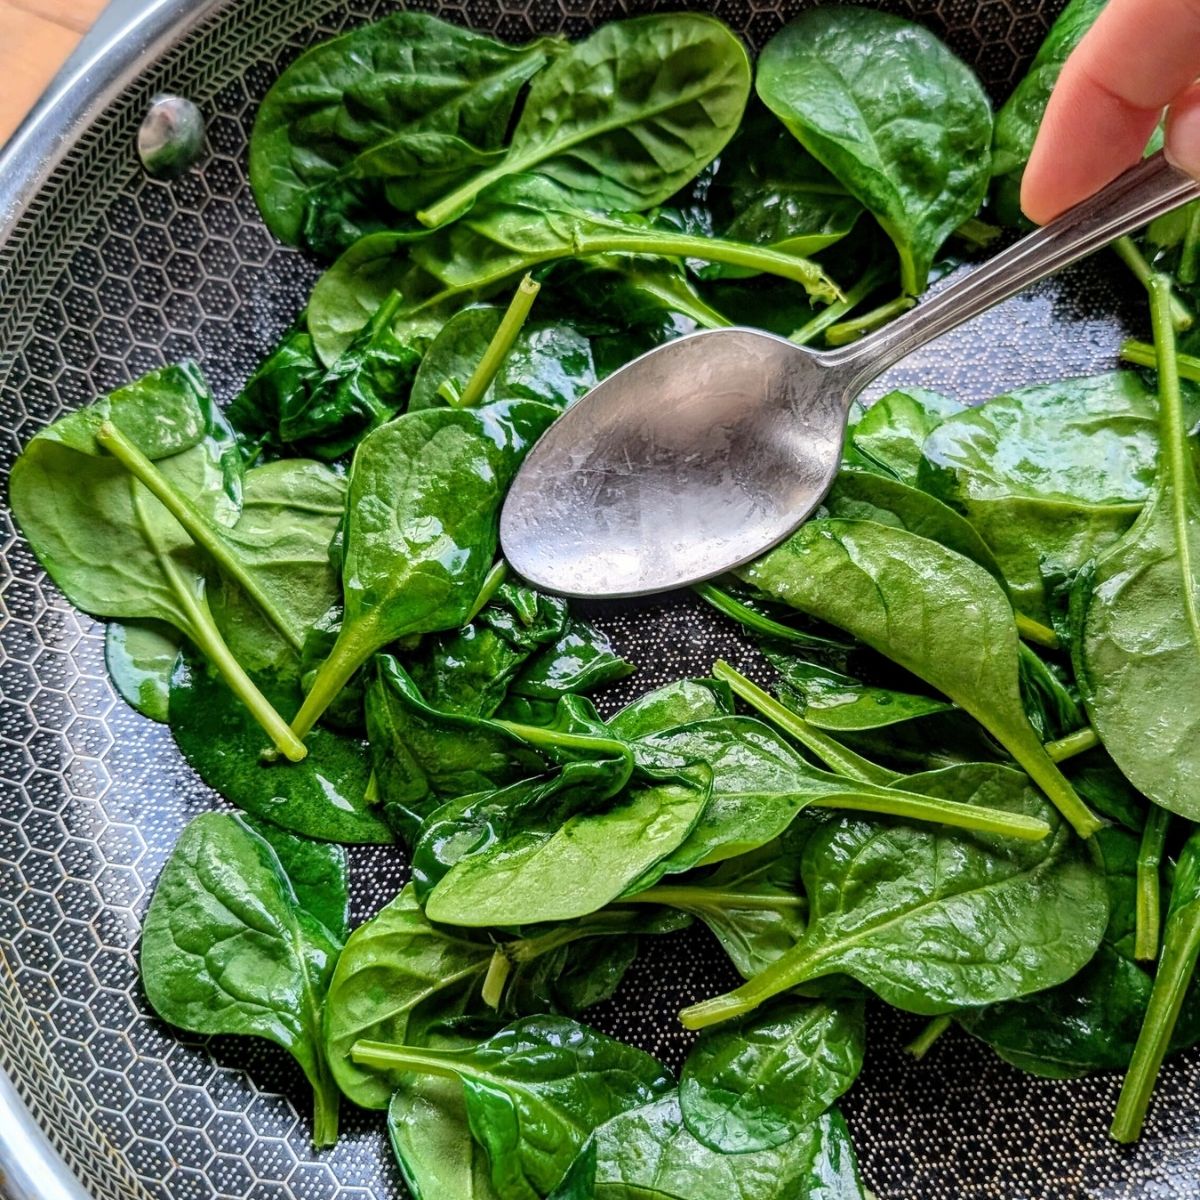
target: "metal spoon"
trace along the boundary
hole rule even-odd
[[[1170,165],[1160,153],[1130,170],[1093,197],[1010,247],[891,324],[847,348],[818,353],[758,330],[734,328],[700,332],[661,346],[628,364],[593,389],[554,423],[526,458],[505,502],[500,530],[504,554],[517,573],[544,590],[567,595],[606,598],[645,595],[689,585],[747,563],[786,537],[819,505],[837,475],[850,403],[873,379],[917,348],[1056,271],[1199,196],[1200,185]]]

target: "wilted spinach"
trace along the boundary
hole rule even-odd
[[[422,223],[434,228],[462,214],[491,183],[534,170],[556,182],[580,202],[609,210],[646,210],[667,199],[704,168],[734,134],[750,91],[751,69],[745,48],[724,24],[703,14],[680,13],[640,17],[609,23],[567,51],[535,79],[504,158],[417,214]]]
[[[766,247],[665,230],[633,215],[593,213],[573,202],[556,183],[536,175],[513,175],[492,185],[466,217],[419,240],[404,234],[379,233],[358,240],[316,283],[309,304],[308,325],[319,354],[328,362],[336,358],[394,290],[404,297],[393,324],[402,339],[421,335],[431,320],[440,326],[450,307],[487,298],[543,263],[617,253],[699,257],[768,272],[793,280],[819,299],[834,299],[838,289],[817,264],[805,258]]]
[[[313,47],[280,75],[258,109],[250,145],[249,175],[260,210],[272,231],[284,241],[324,251],[348,244],[363,232],[395,221],[397,213],[410,213],[487,160],[484,152],[498,150],[524,85],[567,46],[558,38],[543,38],[523,47],[512,47],[422,12],[401,12]]]

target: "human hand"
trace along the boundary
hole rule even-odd
[[[1200,21],[1200,0],[1111,0],[1065,64],[1050,101],[1022,182],[1022,207],[1031,220],[1041,224],[1088,197],[1139,160],[1166,106],[1170,106],[1166,138],[1167,157],[1183,170],[1200,178]]]

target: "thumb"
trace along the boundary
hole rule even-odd
[[[1172,103],[1167,120],[1165,149],[1168,160],[1175,166],[1196,178],[1200,179],[1200,84],[1193,84]]]

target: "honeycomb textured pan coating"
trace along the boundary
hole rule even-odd
[[[377,1116],[346,1109],[338,1148],[316,1156],[309,1147],[307,1088],[283,1055],[255,1043],[182,1037],[150,1016],[137,981],[136,950],[141,916],[164,859],[189,818],[219,803],[182,762],[165,730],[127,710],[105,679],[102,626],[73,611],[45,579],[4,509],[0,527],[0,1061],[71,1166],[97,1198],[363,1200],[403,1195]],[[138,85],[87,131],[37,199],[0,255],[0,456],[6,473],[19,448],[43,423],[164,361],[196,357],[222,398],[230,397],[303,303],[317,268],[303,256],[274,244],[258,217],[245,177],[246,141],[256,104],[279,70],[312,41],[388,11],[365,1],[247,0],[232,4],[145,71]],[[882,1200],[1195,1197],[1200,1190],[1200,1057],[1188,1055],[1166,1067],[1146,1135],[1137,1149],[1120,1151],[1105,1134],[1119,1084],[1112,1075],[1062,1084],[1030,1080],[955,1032],[917,1066],[898,1050],[918,1023],[878,1012],[872,1022],[868,1066],[846,1105],[867,1182]],[[1097,261],[1011,303],[917,356],[888,381],[920,383],[976,401],[1016,385],[1109,367],[1123,332],[1144,324],[1138,287],[1109,262]],[[730,983],[729,970],[705,935],[698,933],[646,951],[617,998],[589,1019],[679,1065],[689,1040],[673,1017],[681,1003]],[[755,669],[750,649],[720,621],[686,601],[604,609],[598,616],[641,670],[604,700],[607,707],[680,674],[703,672],[718,654]],[[976,66],[998,100],[1020,74],[1059,5],[1031,0],[915,0],[883,6],[925,21]],[[210,155],[199,170],[170,186],[145,180],[135,163],[133,131],[149,97],[163,89],[195,98],[209,118]],[[601,21],[657,6],[600,0],[471,0],[430,6],[448,18],[516,40],[553,30],[579,36]],[[355,920],[364,918],[394,893],[406,874],[395,854],[375,849],[352,853]],[[758,46],[798,7],[775,0],[718,0],[713,11]]]

